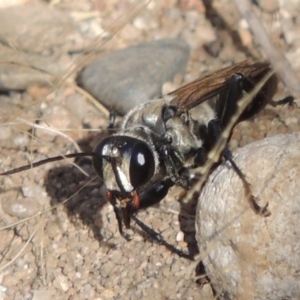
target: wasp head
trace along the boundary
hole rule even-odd
[[[130,228],[130,216],[139,208],[140,200],[137,189],[148,183],[154,174],[155,166],[155,161],[153,152],[146,142],[142,140],[128,136],[122,136],[118,135],[105,138],[98,144],[94,150],[93,163],[95,169],[97,173],[103,181],[107,189],[107,196],[114,208],[117,218],[119,224],[119,228],[122,234],[121,224],[123,219],[126,228]]]

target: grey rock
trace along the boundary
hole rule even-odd
[[[251,186],[252,193],[257,199],[258,204],[263,206],[267,203],[272,216],[263,217],[254,213],[244,195],[245,191],[241,181],[229,164],[225,163],[215,170],[211,175],[202,191],[198,202],[196,219],[197,239],[202,261],[206,271],[218,295],[226,295],[228,299],[298,299],[300,295],[299,271],[300,267],[300,163],[300,133],[294,134],[280,135],[250,144],[236,152],[234,156],[235,161],[245,175]]]
[[[172,81],[174,76],[179,73],[184,74],[189,57],[190,50],[189,47],[183,40],[175,39],[165,39],[142,44],[117,51],[102,58],[84,68],[77,78],[80,85],[102,103],[108,107],[121,114],[125,114],[132,108],[138,105],[161,95],[161,88],[163,84],[168,81]]]
[[[0,58],[1,62],[0,67],[0,91],[15,90],[22,90],[33,84],[48,84],[54,82],[65,69],[67,64],[64,60],[60,59],[64,54],[78,49],[73,44],[76,36],[80,41],[81,37],[77,32],[76,25],[66,13],[48,5],[39,3],[33,3],[26,5],[21,5],[8,7],[0,10]]]
[[[48,84],[54,81],[56,77],[52,74],[59,74],[63,69],[53,58],[32,53],[27,53],[4,46],[0,44],[0,59],[2,63],[0,66],[0,91],[20,90],[24,90],[31,85],[36,84]]]
[[[0,10],[0,35],[2,44],[12,45],[21,51],[19,52],[26,52],[40,54],[50,51],[57,47],[70,43],[68,40],[72,34],[74,34],[76,30],[76,25],[66,13],[48,5],[39,3],[32,3],[27,5],[13,6]]]

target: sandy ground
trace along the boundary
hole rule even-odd
[[[195,264],[172,253],[154,241],[133,224],[135,238],[129,242],[120,237],[113,210],[105,198],[104,190],[96,176],[88,159],[82,159],[77,163],[90,177],[69,162],[50,163],[39,168],[1,178],[1,213],[0,299],[139,299],[195,299],[213,299],[213,294],[208,284],[201,288],[195,281]],[[75,66],[88,62],[81,53],[87,49],[95,56],[141,42],[170,37],[180,37],[186,40],[192,50],[186,76],[164,85],[163,92],[169,91],[200,76],[203,72],[214,71],[252,55],[258,59],[264,59],[264,55],[255,42],[244,21],[241,21],[235,7],[228,1],[214,1],[215,14],[205,18],[205,5],[200,1],[153,1],[142,9],[136,17],[131,14],[139,7],[131,1],[83,1],[69,0],[43,4],[46,9],[51,5],[62,12],[75,23],[76,34],[69,34],[67,40],[62,39],[52,50],[38,50],[44,55],[49,56],[58,64],[62,74],[67,74],[68,81],[60,85],[42,87],[34,82],[22,93],[13,91],[1,96],[1,143],[0,162],[1,170],[7,170],[49,157],[74,152],[78,143],[85,150],[97,141],[108,124],[108,120],[74,84],[75,71],[68,74],[67,67],[75,59]],[[159,206],[142,211],[138,215],[145,223],[161,233],[168,242],[185,251],[196,249],[194,238],[194,221],[192,213],[179,218],[178,189],[173,189]],[[271,135],[299,130],[299,109],[277,108],[268,108],[256,118],[239,125],[232,138],[231,148],[235,149],[251,142]],[[278,11],[272,14],[257,8],[255,10],[266,27],[272,39],[291,61],[296,73],[300,73],[299,44],[299,15],[291,0],[289,4],[278,5]],[[13,46],[20,56],[39,46],[34,38],[25,50]],[[264,10],[274,9],[274,1],[264,1]],[[46,41],[57,37],[46,30],[42,33]],[[277,98],[290,93],[280,85]],[[104,33],[96,46],[92,42],[104,28]],[[31,38],[39,25],[27,28]],[[110,37],[114,31],[118,33],[104,45],[99,45]],[[54,123],[57,129],[55,134],[49,132]],[[120,26],[122,20],[120,16],[124,16],[127,26]],[[32,4],[39,4],[43,1],[26,1]],[[33,127],[37,119],[41,128]],[[52,92],[48,97],[42,95]]]

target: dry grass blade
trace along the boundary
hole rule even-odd
[[[36,233],[39,228],[39,224],[38,224],[28,239],[17,254],[16,254],[14,258],[7,263],[2,266],[0,266],[0,271],[2,271],[13,264],[22,254],[26,247],[27,247],[34,237]]]
[[[118,33],[120,29],[124,27],[128,22],[128,20],[131,20],[139,14],[151,1],[151,0],[142,1],[137,1],[133,3],[131,7],[126,14],[122,15],[118,20],[114,20],[111,26],[110,33],[111,31],[110,38],[103,39],[103,36],[100,34],[90,45],[83,55],[74,60],[73,62],[64,73],[62,76],[58,77],[43,70],[35,68],[36,69],[42,72],[46,72],[53,77],[52,89],[45,95],[41,98],[34,101],[23,108],[26,110],[33,106],[37,106],[57,89],[66,84],[69,78],[79,70],[92,59],[95,53],[96,49],[100,49],[111,39]],[[10,122],[19,117],[23,113],[20,113],[9,117],[6,122]],[[108,118],[109,112],[101,105],[97,105],[101,110]],[[34,68],[32,66],[25,66],[29,68]],[[93,100],[92,96],[88,98]],[[77,89],[80,91],[82,90],[79,88]]]
[[[81,57],[74,61],[74,62],[68,69],[64,75],[60,78],[58,80],[55,85],[59,86],[65,82],[73,73],[81,69],[93,56],[95,52],[95,49],[101,49],[109,40],[109,39],[103,40],[101,35],[95,39],[85,51],[83,60]],[[114,21],[111,32],[110,39],[119,32],[119,30],[125,26],[128,22],[128,20],[134,19],[152,0],[147,0],[145,1],[136,1],[132,6],[130,11],[123,15],[117,20]]]
[[[259,92],[263,86],[268,80],[274,72],[269,72],[253,90],[251,93],[245,95],[238,103],[238,108],[236,113],[230,120],[227,125],[224,129],[221,137],[214,147],[212,149],[209,155],[208,154],[207,162],[204,166],[197,168],[191,172],[195,176],[199,179],[195,185],[189,190],[184,200],[185,203],[189,202],[193,197],[195,193],[199,193],[201,190],[209,174],[212,167],[219,159],[227,143],[228,138],[232,130],[240,116],[252,100]]]
[[[254,36],[259,42],[264,50],[266,54],[268,59],[271,63],[276,71],[283,81],[286,86],[292,91],[296,92],[300,92],[300,83],[295,72],[288,61],[285,57],[284,54],[279,52],[279,51],[271,41],[262,23],[253,10],[251,4],[249,0],[234,0],[235,4],[239,10],[242,16],[246,20],[249,25]]]

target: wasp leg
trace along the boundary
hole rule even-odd
[[[211,120],[206,126],[199,128],[199,133],[203,142],[203,146],[199,148],[195,160],[195,165],[199,166],[205,164],[207,158],[207,154],[215,145],[218,141],[222,135],[222,130],[228,123],[237,110],[237,104],[239,99],[243,96],[243,92],[245,89],[249,90],[249,80],[246,79],[246,77],[239,73],[235,73],[237,74],[232,75],[229,81],[227,94],[222,94],[216,102],[215,106],[216,114],[216,119]],[[230,139],[230,134],[229,136],[227,139]]]
[[[172,142],[172,138],[168,135],[167,134],[160,137],[160,141],[159,141],[161,145],[159,148],[159,155],[163,162],[166,169],[168,175],[172,182],[177,184],[184,188],[188,188],[190,186],[188,180],[185,178],[177,171],[176,162],[180,164],[181,164],[181,160],[180,156],[171,146]]]
[[[229,82],[229,86],[228,90],[227,95],[222,95],[216,104],[217,119],[219,120],[221,129],[222,128],[224,128],[230,120],[232,116],[236,113],[238,100],[242,97],[243,93],[243,90],[245,90],[245,82],[247,82],[245,77],[241,74],[237,73],[237,74],[232,75]]]
[[[268,101],[269,104],[274,107],[281,105],[289,104],[287,105],[292,106],[296,106],[296,103],[294,101],[294,97],[290,95],[291,96],[288,96],[280,100],[276,101],[272,100],[272,99]]]
[[[126,240],[130,240],[130,236],[128,234],[124,233],[123,228],[123,223],[122,225],[123,218],[122,211],[118,208],[115,206],[113,206],[115,215],[117,220],[119,232]]]
[[[256,199],[252,194],[251,189],[251,187],[245,176],[238,166],[236,164],[233,159],[232,154],[228,148],[227,147],[223,150],[222,155],[225,160],[229,161],[232,166],[234,170],[240,178],[243,184],[245,192],[245,195],[251,207],[255,213],[266,217],[270,215],[271,214],[269,210],[268,209],[268,203],[263,207],[261,207],[257,204]],[[221,132],[219,122],[218,120],[211,120],[208,125],[208,130],[212,135],[215,140],[216,143],[219,137],[221,137]]]
[[[166,145],[161,148],[160,152],[164,162],[164,164],[166,168],[171,180],[178,185],[179,185],[184,188],[188,188],[189,186],[189,184],[187,180],[182,176],[179,173],[176,169],[176,168],[174,160],[177,157],[173,158],[171,155],[170,147],[169,147]]]
[[[114,194],[108,192],[107,194],[109,202],[110,202],[113,207],[115,215],[117,220],[119,232],[127,241],[131,240],[131,235],[129,231],[130,229],[130,216],[131,218],[130,210],[126,207],[122,207],[119,205],[117,205],[117,202]],[[125,232],[123,229],[123,223],[125,226]]]
[[[206,147],[201,147],[197,149],[197,153],[195,157],[194,162],[195,166],[200,167],[198,166],[202,166],[206,163],[207,159],[207,152]]]
[[[263,207],[259,206],[256,201],[256,199],[252,194],[251,190],[251,186],[247,180],[246,180],[245,176],[240,169],[233,160],[231,152],[226,148],[223,152],[223,154],[224,158],[230,162],[233,168],[240,178],[243,184],[245,192],[245,195],[251,207],[254,212],[265,217],[269,216],[272,214],[271,213],[268,209],[268,203]]]
[[[118,223],[118,228],[121,235],[127,240],[131,240],[132,233],[130,231],[130,221],[135,213],[136,213],[138,209],[146,209],[148,207],[158,203],[167,195],[168,191],[175,183],[169,178],[164,180],[156,183],[150,188],[146,190],[139,195],[139,199],[140,203],[138,208],[133,205],[129,205],[125,207],[121,207],[117,206],[113,199],[111,202],[113,206],[115,215]],[[125,230],[124,232],[123,223],[125,226]]]
[[[139,209],[144,209],[155,204],[159,203],[165,197],[169,189],[175,184],[170,178],[157,183],[151,188],[147,190],[140,195],[140,205]],[[191,256],[178,249],[174,246],[165,241],[163,237],[158,233],[145,224],[137,218],[134,214],[137,210],[132,210],[131,213],[132,213],[131,217],[141,229],[145,232],[160,244],[164,245],[168,249],[173,253],[174,253],[181,257],[191,260]]]
[[[174,246],[165,241],[163,237],[158,233],[149,227],[141,221],[135,216],[132,216],[133,219],[140,228],[148,234],[155,240],[160,244],[162,244],[163,245],[173,253],[177,254],[179,256],[187,259],[192,260],[192,257],[188,254],[187,254],[182,251],[178,249]]]
[[[231,118],[236,112],[237,108],[237,104],[243,95],[243,92],[250,92],[254,88],[256,84],[250,79],[246,77],[240,73],[236,73],[230,78],[227,95],[224,97],[220,97],[216,104],[217,116],[221,123],[222,129],[226,126],[228,122]],[[276,92],[277,84],[277,77],[274,75],[270,77],[270,78],[261,89],[260,91],[253,99],[239,118],[237,123],[252,117],[258,113],[268,104],[274,107],[276,106],[288,104],[290,106],[295,106],[294,100],[294,96],[288,96],[278,101],[274,101],[272,98]]]

